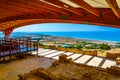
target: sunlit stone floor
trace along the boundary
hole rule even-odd
[[[57,60],[58,60],[59,56],[59,55],[64,54],[65,54],[69,57],[67,58],[72,58],[75,63],[80,63],[93,66],[105,68],[108,67],[115,65],[116,66],[120,66],[120,65],[116,65],[116,64],[115,60],[111,60],[103,57],[93,56],[82,54],[73,53],[69,52],[61,51],[49,49],[39,48],[38,53],[39,56],[43,56],[43,57],[52,59]],[[36,52],[32,52],[32,54],[36,54]]]

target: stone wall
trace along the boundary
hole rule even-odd
[[[93,56],[97,56],[97,50],[93,50],[95,51],[80,51],[84,54],[91,55]]]
[[[120,53],[113,53],[107,52],[106,54],[106,58],[112,59],[116,59],[119,55],[120,57]]]
[[[62,51],[70,52],[74,53],[85,54],[95,56],[97,56],[97,50],[91,51],[84,51],[74,48],[68,48],[58,47],[55,49]]]
[[[39,48],[52,49],[62,51],[70,52],[75,53],[84,54],[88,55],[97,56],[97,50],[91,51],[84,51],[74,48],[65,48],[60,46],[56,47],[52,45],[48,46],[41,47]]]

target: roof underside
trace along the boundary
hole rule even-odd
[[[97,8],[110,8],[106,1],[104,0],[84,0],[84,1],[92,6],[92,7]],[[59,0],[67,4],[73,6],[71,7],[80,8],[80,6],[69,0]]]
[[[60,22],[75,23],[90,24],[101,25],[105,25],[115,27],[120,27],[120,0],[0,0],[0,31],[4,31],[9,29],[11,28],[15,28],[30,24],[54,22]]]

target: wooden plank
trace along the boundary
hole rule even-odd
[[[120,9],[119,8],[116,0],[106,0],[106,1],[114,13],[117,17],[118,18],[120,19]]]
[[[46,1],[59,6],[63,9],[64,9],[73,13],[77,14],[78,15],[82,15],[81,11],[79,9],[75,8],[72,7],[67,4],[62,2],[58,0],[44,0]]]
[[[98,17],[100,17],[100,14],[98,10],[94,8],[90,5],[89,4],[82,0],[70,0],[72,1],[78,5],[83,9],[89,12]]]

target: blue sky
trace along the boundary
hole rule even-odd
[[[120,28],[116,28],[101,26],[92,25],[82,24],[73,24],[59,23],[45,23],[43,24],[37,24],[31,25],[23,26],[14,30],[14,32],[27,32],[25,31],[30,32],[60,32],[65,31],[63,32],[68,31],[120,31]]]

